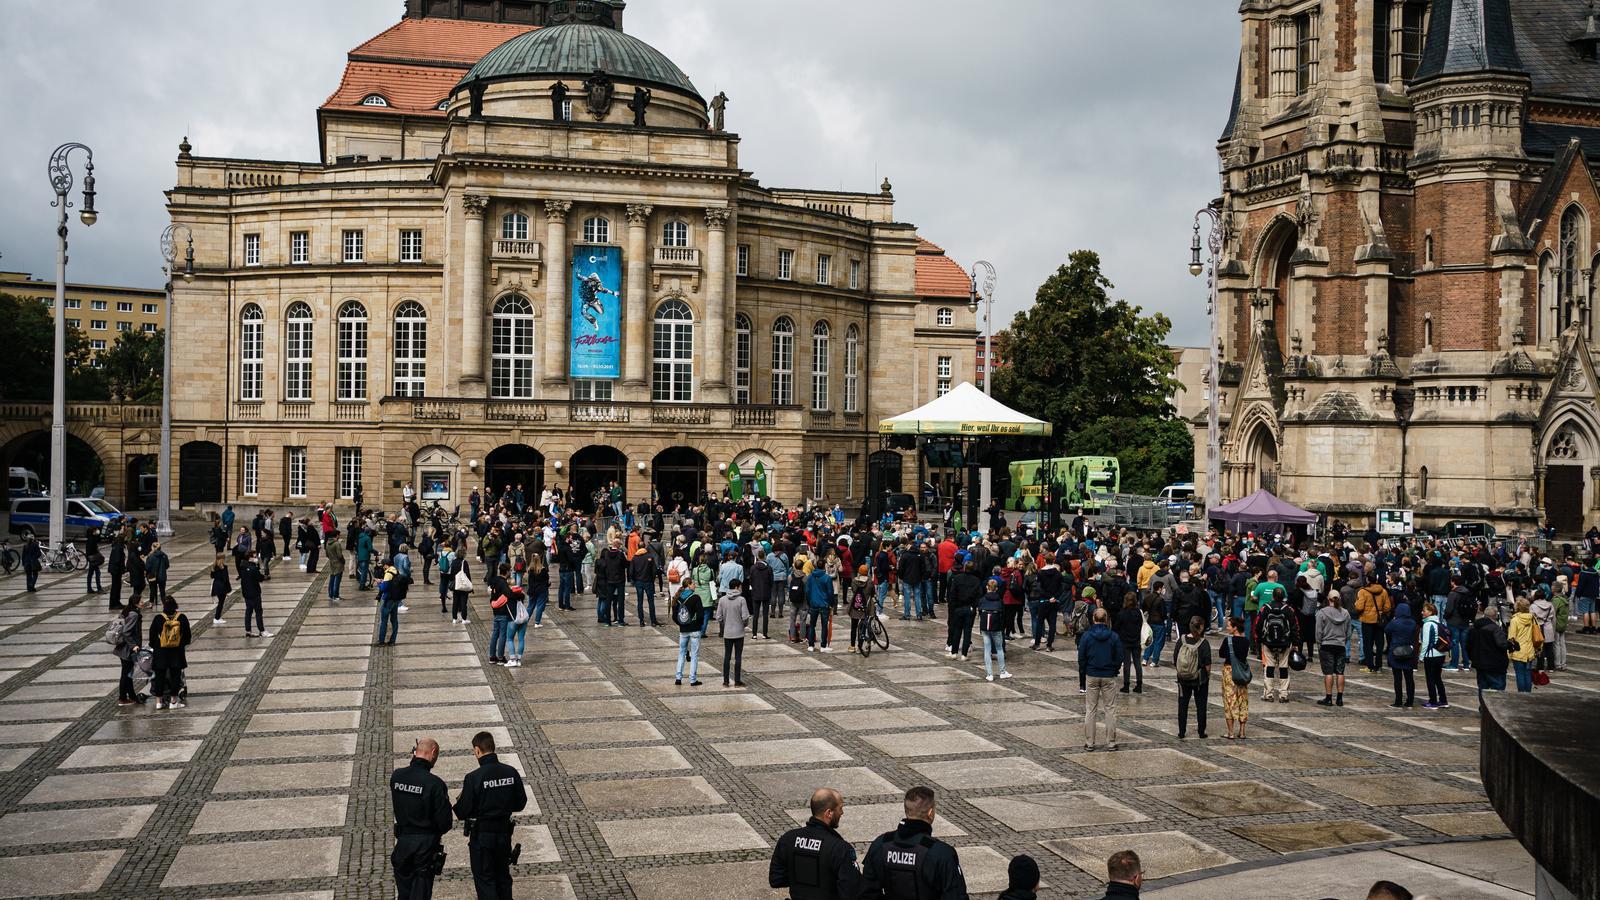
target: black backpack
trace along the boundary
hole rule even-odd
[[[1268,607],[1263,613],[1261,635],[1263,645],[1273,650],[1283,650],[1289,648],[1293,642],[1292,625],[1290,621],[1291,611],[1285,606],[1275,604]]]
[[[680,627],[687,626],[694,622],[699,613],[698,595],[690,594],[686,596],[680,595],[674,600],[673,619]]]

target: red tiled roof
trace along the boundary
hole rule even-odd
[[[965,299],[970,296],[971,279],[959,264],[947,256],[942,248],[919,235],[915,269],[915,291],[918,296],[933,297],[957,297]]]
[[[407,65],[349,62],[340,85],[320,109],[327,110],[443,116],[437,105],[461,79],[459,70]],[[388,107],[368,107],[361,105],[364,99],[375,92],[388,100]]]
[[[534,30],[534,26],[513,24],[476,22],[430,18],[404,18],[397,24],[351,51],[352,58],[434,62],[468,69],[491,50],[518,35]]]

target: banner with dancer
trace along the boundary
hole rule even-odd
[[[579,245],[572,248],[572,281],[569,354],[569,376],[576,378],[615,379],[621,376],[620,334],[621,288],[621,247]]]

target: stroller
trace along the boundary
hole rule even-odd
[[[136,699],[142,704],[149,698],[148,690],[153,680],[153,651],[149,648],[143,648],[135,654],[131,675]],[[186,677],[180,670],[178,698],[186,703],[188,694]]]

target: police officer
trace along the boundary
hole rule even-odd
[[[454,805],[455,815],[466,823],[470,861],[478,900],[512,900],[512,884],[510,867],[520,853],[520,846],[512,847],[513,815],[526,807],[527,795],[521,776],[514,768],[499,761],[496,755],[494,738],[489,732],[479,732],[471,740],[479,768],[465,776],[462,793]]]
[[[837,828],[844,808],[842,795],[833,788],[818,788],[810,799],[811,817],[805,826],[788,831],[777,841],[769,869],[769,885],[774,888],[789,887],[791,900],[855,900],[862,888],[854,847],[838,834]]]
[[[452,828],[451,810],[445,782],[431,771],[439,752],[439,745],[432,739],[423,738],[417,741],[409,764],[394,771],[391,777],[391,791],[395,822],[396,844],[391,856],[398,900],[430,900],[434,881],[442,868],[442,836]]]
[[[916,786],[906,792],[904,800],[905,817],[896,829],[877,838],[870,847],[865,858],[863,898],[891,900],[966,900],[968,893],[955,848],[932,837],[932,826],[935,816],[935,794],[929,787]]]

